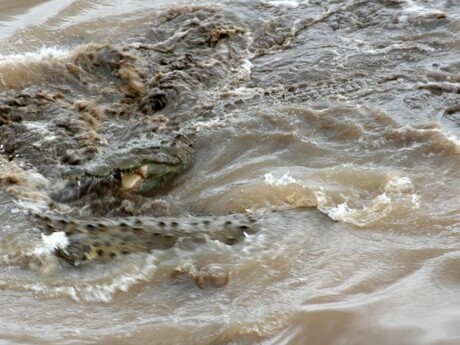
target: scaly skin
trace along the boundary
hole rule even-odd
[[[107,149],[99,154],[96,158],[83,165],[65,167],[62,172],[63,177],[67,179],[81,179],[85,177],[96,177],[101,178],[120,174],[122,187],[129,192],[145,195],[153,193],[156,189],[184,171],[189,165],[192,160],[194,151],[189,137],[180,133],[171,134],[144,134],[121,145],[117,148]]]
[[[39,227],[46,233],[61,231],[65,232],[69,240],[69,244],[66,248],[56,249],[55,255],[76,267],[87,261],[107,261],[116,257],[132,253],[147,252],[156,249],[168,249],[180,242],[189,241],[193,243],[202,243],[208,240],[215,240],[230,246],[242,241],[247,236],[255,233],[260,229],[257,221],[250,215],[241,215],[237,214],[221,217],[193,217],[183,218],[161,217],[157,218],[145,217],[128,217],[117,220],[100,218],[87,220],[78,219],[53,215],[45,215],[35,214],[34,217]]]
[[[37,83],[0,92],[0,154],[23,170],[30,169],[42,175],[49,183],[36,189],[45,196],[44,216],[37,216],[39,226],[47,232],[65,231],[69,239],[69,246],[55,251],[57,256],[75,266],[94,260],[104,261],[123,254],[169,248],[188,239],[194,243],[205,239],[216,240],[229,245],[240,241],[248,234],[255,231],[253,219],[244,215],[215,218],[198,217],[178,218],[108,218],[79,219],[66,216],[47,216],[46,208],[78,212],[78,208],[85,208],[81,214],[106,215],[134,215],[144,196],[153,196],[187,168],[193,160],[193,124],[199,119],[207,119],[214,114],[202,97],[228,87],[237,87],[241,82],[241,68],[245,66],[251,40],[235,15],[230,11],[227,18],[216,10],[191,6],[165,13],[166,21],[152,22],[152,28],[144,36],[120,45],[90,43],[78,46],[66,57],[43,63],[43,70]],[[10,173],[0,182],[17,187],[8,189],[13,197],[27,199],[27,193],[33,193],[27,182]],[[71,181],[66,184],[63,180],[84,180],[79,186]],[[122,204],[126,201],[130,206],[128,210]],[[194,276],[203,278],[201,271]]]

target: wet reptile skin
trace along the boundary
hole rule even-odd
[[[256,233],[259,229],[259,225],[252,215],[245,215],[237,214],[220,217],[208,217],[204,216],[183,218],[163,217],[154,218],[148,217],[125,217],[119,220],[99,218],[86,220],[71,218],[67,216],[34,214],[33,217],[39,227],[47,234],[60,231],[65,232],[69,240],[69,245],[65,248],[56,250],[55,255],[76,267],[87,261],[107,261],[116,257],[132,253],[147,252],[156,249],[168,249],[180,242],[189,241],[195,244],[203,243],[209,241],[218,241],[227,245],[233,245],[242,241],[246,236]]]
[[[138,194],[150,194],[157,188],[181,173],[185,170],[192,160],[194,152],[192,141],[187,135],[179,132],[157,134],[149,133],[141,133],[130,138],[116,147],[102,149],[98,156],[82,165],[74,166],[66,166],[62,171],[62,176],[67,179],[81,179],[88,177],[104,178],[118,173],[122,178],[122,184],[129,185],[129,177],[125,184],[124,176],[132,175],[131,179],[139,179],[127,188],[130,192]]]
[[[0,154],[26,174],[30,170],[42,175],[47,183],[32,189],[25,178],[21,180],[13,173],[2,179],[11,197],[29,200],[34,193],[39,193],[43,204],[34,222],[45,232],[65,231],[70,244],[54,253],[74,266],[93,260],[105,261],[124,254],[170,248],[188,240],[194,243],[215,240],[230,245],[240,242],[246,235],[257,231],[257,224],[251,216],[235,215],[220,217],[131,218],[126,216],[157,214],[149,209],[151,198],[168,190],[194,162],[194,141],[197,134],[197,123],[216,117],[211,108],[205,105],[208,94],[229,86],[236,87],[241,81],[241,73],[251,42],[238,16],[231,14],[226,20],[218,11],[197,7],[187,7],[167,14],[168,21],[151,25],[155,29],[118,44],[88,43],[76,46],[64,57],[53,62],[51,77],[46,74],[36,83],[0,92]],[[83,213],[95,218],[73,218],[69,215]],[[166,31],[157,31],[156,27],[163,27]],[[178,23],[182,33],[178,34]]]

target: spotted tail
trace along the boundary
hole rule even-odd
[[[36,221],[38,227],[48,234],[61,231],[67,235],[70,244],[64,249],[56,249],[54,255],[77,267],[84,262],[94,260],[107,261],[121,255],[140,252],[149,252],[156,249],[165,249],[173,247],[179,239],[190,239],[198,243],[213,240],[219,241],[227,245],[233,245],[242,241],[246,236],[256,233],[259,227],[258,222],[250,215],[237,214],[220,217],[208,217],[204,216],[176,218],[172,217],[130,217],[115,219],[96,218],[92,219],[82,219],[53,214],[34,214],[33,217]]]

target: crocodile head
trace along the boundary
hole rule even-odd
[[[62,171],[62,176],[67,179],[82,179],[86,177],[93,177],[102,178],[112,176],[120,177],[122,189],[136,194],[147,195],[151,194],[159,187],[167,183],[186,169],[192,160],[193,154],[192,142],[187,135],[177,132],[168,134],[144,134],[121,144],[117,147],[104,147],[95,158],[82,165],[74,166],[66,166]]]

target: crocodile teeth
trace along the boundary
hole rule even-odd
[[[130,173],[124,173],[122,176],[122,181],[121,179],[122,187],[125,189],[130,190],[137,189],[144,179],[141,175],[138,174],[133,172],[128,172]]]
[[[138,174],[144,178],[144,179],[147,178],[148,175],[149,165],[146,164],[142,166],[135,172]]]

